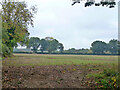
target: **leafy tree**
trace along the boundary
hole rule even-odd
[[[2,46],[1,44],[2,48],[2,52],[3,56],[7,56],[11,54],[10,47],[8,49],[8,46],[6,44],[7,41],[9,41],[9,37],[7,33],[8,33],[6,29],[2,28]]]
[[[60,49],[60,53],[62,53],[63,49],[64,49],[64,47],[62,43],[58,43],[60,42],[52,37],[45,37],[45,39],[41,39],[40,44],[41,45],[40,49],[43,54],[43,51],[49,51],[47,52],[52,53],[58,49]]]
[[[60,53],[63,53],[64,47],[62,43],[59,43],[58,49],[59,48],[60,49]]]
[[[40,42],[41,47],[40,48],[40,49],[43,54],[43,51],[47,50],[48,45],[48,41],[44,40],[46,39],[41,39]]]
[[[108,44],[108,48],[111,53],[113,54],[117,54],[118,50],[118,40],[112,39],[114,40],[110,40]]]
[[[85,5],[85,7],[88,7],[93,5],[98,6],[102,5],[103,6],[107,6],[105,7],[109,6],[109,8],[114,8],[116,4],[115,0],[102,0],[98,3],[94,2],[97,0],[86,0]],[[81,1],[85,1],[83,0],[71,0],[73,1],[72,5],[77,4],[75,3],[80,3]]]
[[[75,48],[71,48],[67,50],[69,51],[67,52],[71,53],[75,53],[76,49]]]
[[[29,41],[29,43],[27,47],[28,48],[32,48],[32,50],[36,53],[40,45],[40,39],[37,37],[31,37]]]
[[[48,41],[49,45],[48,43],[48,48],[47,49],[49,53],[51,53],[56,50],[58,49],[59,42],[55,39],[51,40]]]
[[[45,39],[47,42],[48,47],[47,45],[47,50],[50,54],[51,53],[56,50],[57,50],[58,46],[58,44],[59,42],[55,39],[52,37],[46,37]]]
[[[107,51],[107,47],[108,47],[106,43],[102,41],[94,41],[91,45],[92,47],[91,48],[94,54],[104,54],[105,51]]]
[[[3,34],[6,36],[1,35],[3,36],[2,39],[2,49],[6,49],[4,50],[2,50],[3,56],[6,56],[8,53],[8,55],[12,53],[14,46],[16,46],[17,43],[22,43],[22,45],[25,41],[26,43],[26,37],[28,37],[29,33],[27,29],[29,28],[27,27],[29,24],[33,26],[33,17],[36,12],[36,10],[35,6],[34,6],[29,9],[27,9],[27,6],[25,2],[20,2],[16,1],[18,2],[13,1],[15,2],[10,2],[10,0],[3,0],[3,2],[0,2],[0,3],[2,6],[2,10],[0,14],[1,16],[2,14],[2,28]],[[10,53],[7,52],[10,51]]]

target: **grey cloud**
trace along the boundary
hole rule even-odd
[[[34,22],[35,26],[34,28],[30,27],[29,28],[30,36],[37,36],[41,38],[43,38],[47,36],[51,36],[55,38],[65,45],[65,49],[66,49],[74,47],[77,48],[89,48],[91,43],[97,39],[102,40],[107,42],[109,40],[115,38],[117,38],[118,31],[117,26],[117,7],[113,9],[106,8],[100,7],[95,7],[85,8],[83,5],[77,4],[76,5],[72,7],[71,4],[72,3],[68,0],[36,0],[34,1],[29,1],[28,3],[29,5],[33,4],[37,4],[38,9],[38,13],[35,16]]]

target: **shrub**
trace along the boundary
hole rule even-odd
[[[95,74],[91,73],[93,74],[89,74],[88,73],[87,78],[94,78],[94,80],[97,84],[95,85],[98,85],[94,87],[101,88],[116,88],[120,87],[119,81],[120,81],[118,77],[120,76],[118,72],[118,71],[111,69],[104,69],[103,72],[99,73],[93,73]]]

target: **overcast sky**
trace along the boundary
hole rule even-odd
[[[34,28],[30,26],[29,27],[30,37],[39,37],[40,39],[44,38],[48,36],[50,37],[54,37],[56,39],[60,42],[64,44],[65,49],[74,48],[78,49],[83,48],[88,48],[90,47],[92,42],[96,40],[101,40],[107,42],[112,39],[117,39],[118,37],[118,6],[115,6],[117,7],[111,9],[107,7],[101,7],[103,6],[97,7],[93,7],[95,6],[85,8],[84,6],[84,2],[80,4],[76,4],[73,6],[71,6],[72,2],[71,0],[24,0],[27,2],[28,6],[35,5],[37,5],[38,11],[34,19]]]

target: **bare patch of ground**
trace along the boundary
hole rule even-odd
[[[12,66],[3,66],[3,71],[2,69],[3,75],[2,74],[3,78],[2,80],[3,84],[3,88],[87,88],[83,84],[84,79],[87,73],[91,71],[80,65],[59,65],[61,66],[56,65],[54,66],[22,66],[18,67]]]

